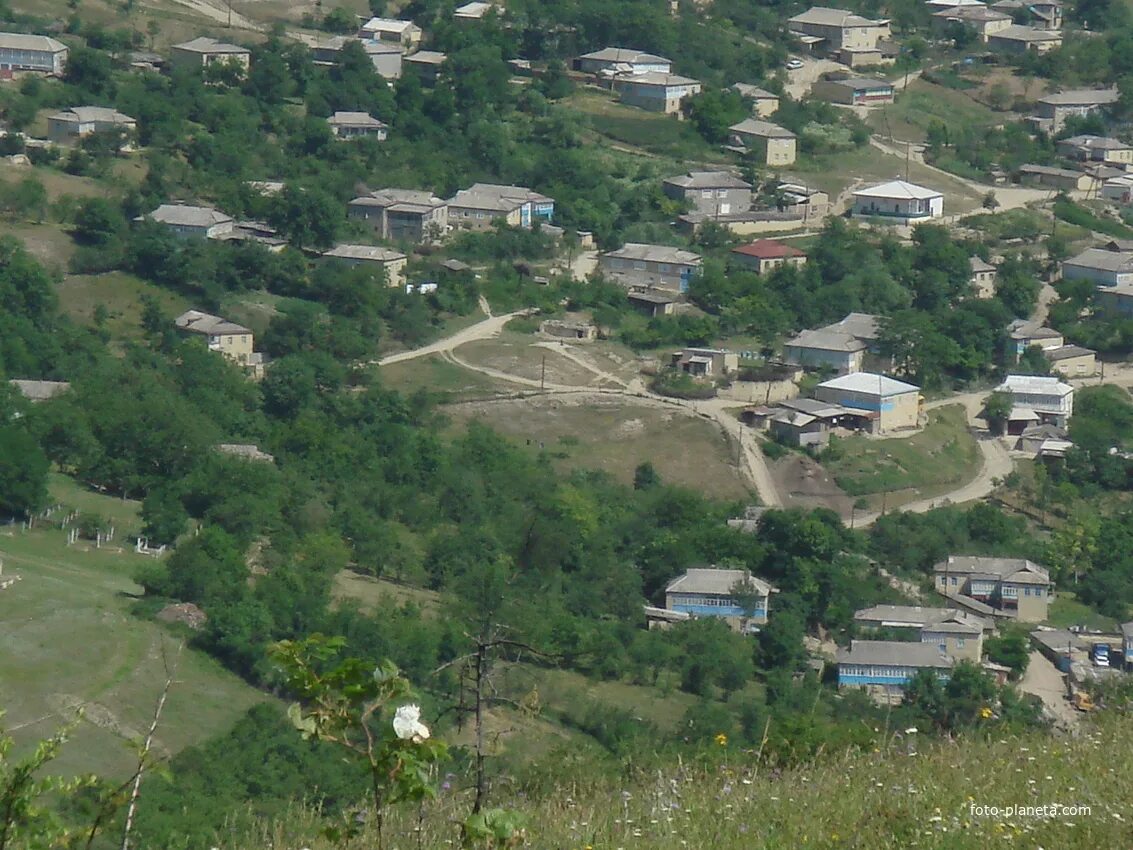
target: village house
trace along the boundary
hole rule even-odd
[[[1099,311],[1106,314],[1125,317],[1133,315],[1133,284],[1123,284],[1113,287],[1099,287],[1094,294]]]
[[[191,309],[182,314],[175,319],[175,326],[183,332],[205,336],[209,350],[219,352],[229,359],[243,366],[249,365],[252,360],[254,343],[252,330],[220,317]]]
[[[758,273],[763,274],[783,265],[801,267],[807,263],[807,255],[803,251],[781,242],[769,239],[761,239],[733,249],[730,255],[735,263]]]
[[[21,379],[11,379],[7,382],[29,401],[36,403],[48,400],[70,389],[71,383],[63,381],[29,380]]]
[[[676,114],[680,112],[683,98],[701,93],[702,85],[699,80],[661,72],[646,72],[648,73],[619,76],[614,78],[613,87],[623,103],[652,111],[668,114]]]
[[[480,0],[474,0],[456,8],[453,13],[454,20],[458,23],[474,23],[481,20],[497,7],[494,2],[480,2]]]
[[[867,343],[849,333],[822,328],[802,330],[798,335],[784,343],[784,360],[788,363],[801,366],[807,369],[823,370],[828,369],[840,375],[855,373],[862,370],[864,357],[868,347]]]
[[[1008,614],[1022,622],[1040,622],[1046,620],[1049,601],[1053,594],[1053,586],[1047,569],[1028,560],[974,556],[950,556],[933,566],[934,586],[938,592],[947,597],[969,597]]]
[[[959,6],[932,13],[933,27],[937,34],[947,36],[954,26],[963,26],[975,31],[980,42],[987,43],[990,36],[1014,26],[1013,18],[1009,14],[982,6],[972,5],[968,6]]]
[[[1008,53],[1023,54],[1030,52],[1042,54],[1060,47],[1062,43],[1062,35],[1058,32],[1026,26],[1012,25],[987,35],[987,47]]]
[[[769,584],[742,570],[707,568],[691,568],[668,584],[665,591],[666,609],[696,617],[710,617],[723,618],[735,631],[748,632],[767,622],[769,614],[769,598],[777,590]],[[738,589],[752,598],[739,600],[735,598]]]
[[[832,103],[857,106],[869,106],[893,103],[895,95],[892,83],[884,80],[861,77],[844,77],[817,81],[812,87],[812,92],[815,96]]]
[[[440,76],[443,67],[447,59],[447,55],[441,52],[426,50],[421,50],[412,54],[404,56],[403,61],[404,67],[412,70],[418,74],[423,84],[432,85],[436,83]]]
[[[407,21],[376,17],[372,17],[359,28],[358,36],[363,39],[389,42],[399,45],[407,52],[411,52],[421,41],[423,33],[422,29],[411,21]]]
[[[607,76],[628,75],[640,75],[650,73],[671,74],[672,64],[669,59],[640,51],[626,48],[608,47],[603,49],[579,56],[575,64],[580,72]]]
[[[1044,355],[1050,364],[1051,371],[1066,378],[1077,378],[1093,376],[1097,371],[1097,353],[1090,349],[1072,344],[1044,350]]]
[[[62,76],[65,69],[68,56],[67,46],[53,38],[47,36],[5,32],[0,34],[0,78],[11,78],[14,73],[32,72],[52,76]]]
[[[739,93],[743,97],[752,101],[752,113],[758,118],[768,118],[779,109],[779,96],[760,87],[745,83],[734,83],[731,88]]]
[[[136,123],[135,119],[112,108],[88,106],[80,106],[52,114],[48,118],[48,138],[55,143],[71,142],[94,133],[119,130],[132,135],[136,130]]]
[[[709,378],[720,377],[733,373],[738,370],[739,359],[736,353],[719,349],[699,348],[686,348],[671,355],[670,365],[674,368],[693,376]]]
[[[767,429],[774,440],[787,445],[806,447],[818,447],[828,445],[831,431],[837,427],[858,428],[864,420],[859,414],[839,405],[815,399],[799,397],[778,402],[767,419]],[[741,416],[747,422],[750,418],[745,411]]]
[[[997,277],[997,271],[996,267],[977,256],[972,256],[969,261],[971,272],[970,283],[976,298],[985,299],[994,297]]]
[[[1068,438],[1068,433],[1067,429],[1049,425],[1033,425],[1026,428],[1022,431],[1015,445],[1015,449],[1030,454],[1035,457],[1064,456],[1066,451],[1074,445]]]
[[[340,140],[353,140],[363,138],[371,138],[379,141],[385,141],[388,136],[388,125],[367,113],[337,111],[326,120],[334,137]]]
[[[1027,349],[1033,346],[1037,346],[1045,351],[1058,348],[1066,344],[1063,335],[1055,330],[1028,319],[1016,319],[1007,326],[1007,333],[1010,340],[1016,362]]]
[[[699,272],[702,262],[701,255],[684,250],[667,246],[638,243],[628,243],[618,249],[601,253],[598,258],[598,269],[604,278],[628,287],[637,287],[683,293],[687,292],[693,277]]]
[[[1117,101],[1118,93],[1116,89],[1088,89],[1084,90],[1071,90],[1050,94],[1038,99],[1036,113],[1030,120],[1042,129],[1052,135],[1061,131],[1067,119],[1074,116],[1083,117],[1091,114]]]
[[[373,191],[368,195],[353,199],[348,205],[348,218],[365,221],[379,238],[391,241],[417,243],[438,240],[448,231],[448,203],[426,191],[390,188]]]
[[[889,35],[888,22],[868,19],[848,11],[825,7],[813,7],[808,10],[787,20],[789,31],[809,50],[835,59],[851,67],[880,64],[883,58],[878,42]]]
[[[1124,623],[1120,626],[1122,637],[1122,656],[1126,669],[1133,668],[1133,621]]]
[[[1003,383],[996,388],[996,392],[1011,393],[1014,407],[1010,414],[1008,424],[1009,433],[1017,434],[1027,425],[1034,422],[1054,424],[1065,428],[1073,412],[1073,400],[1074,388],[1055,377],[1024,375],[1008,375]]]
[[[925,625],[920,632],[921,643],[934,646],[938,651],[956,660],[968,660],[978,663],[982,655],[984,630],[982,626],[958,617]]]
[[[959,609],[922,606],[880,604],[856,611],[853,618],[855,624],[860,628],[869,630],[884,629],[906,629],[919,631],[934,624],[954,621],[968,623],[978,627],[983,633],[990,634],[994,633],[996,627],[994,622]]]
[[[663,191],[668,198],[689,203],[693,210],[710,217],[729,214],[735,211],[745,211],[751,208],[752,185],[727,171],[690,171],[685,174],[665,179],[662,184]]]
[[[865,411],[869,420],[869,428],[872,433],[886,433],[898,430],[915,428],[919,425],[922,401],[919,387],[879,374],[866,372],[855,372],[820,383],[815,390],[815,398],[834,403],[855,411]]]
[[[354,244],[338,244],[333,249],[323,252],[323,257],[336,260],[352,267],[362,265],[371,265],[382,268],[385,272],[387,285],[391,287],[401,287],[404,282],[404,270],[408,260],[407,255],[402,252],[383,247]]]
[[[590,342],[598,339],[598,329],[592,322],[576,319],[561,318],[544,320],[539,327],[539,332],[543,335],[562,340],[570,340],[574,342]]]
[[[640,314],[650,318],[674,314],[678,296],[664,291],[646,288],[631,288],[627,294],[627,299],[631,307]]]
[[[1099,162],[1124,168],[1133,164],[1133,145],[1114,138],[1091,135],[1079,135],[1056,142],[1059,155],[1082,162]]]
[[[171,63],[174,68],[186,68],[195,69],[206,68],[219,64],[235,64],[246,70],[250,67],[251,55],[250,49],[206,37],[199,37],[190,41],[175,45],[171,49]]]
[[[999,0],[989,5],[991,8],[1013,16],[1020,15],[1025,15],[1030,26],[1035,29],[1057,31],[1062,29],[1063,23],[1063,10],[1061,0],[1040,0],[1036,3],[1029,0]]]
[[[1019,178],[1022,183],[1034,186],[1043,186],[1067,192],[1091,192],[1098,186],[1098,179],[1088,172],[1034,164],[1023,164],[1019,170]]]
[[[943,681],[949,677],[953,662],[951,657],[941,652],[937,646],[931,644],[897,641],[852,640],[849,649],[839,650],[837,657],[838,687],[855,687],[878,691],[890,696],[900,694],[912,678],[924,669],[932,671]]]
[[[1061,267],[1062,278],[1066,280],[1088,280],[1101,287],[1109,287],[1123,285],[1133,285],[1133,251],[1113,251],[1100,248],[1089,248],[1075,256],[1062,262]]]
[[[913,224],[941,217],[943,213],[943,193],[898,179],[881,184],[853,191],[852,216],[862,218],[875,218],[881,221],[902,224]]]
[[[548,223],[553,219],[555,200],[525,187],[477,183],[466,189],[458,191],[448,202],[448,218],[450,226],[477,231],[486,231],[492,229],[496,220],[503,220],[508,226],[529,228],[538,223]]]
[[[790,215],[797,215],[806,224],[822,221],[830,214],[830,203],[828,194],[820,190],[800,184],[784,182],[777,187],[778,194],[781,199],[780,211]]]
[[[400,79],[405,58],[402,48],[398,45],[376,40],[364,40],[351,36],[318,36],[304,41],[311,47],[312,60],[315,64],[327,66],[338,64],[341,60],[342,52],[348,44],[359,44],[364,52],[369,58],[377,74],[387,80]]]
[[[232,217],[211,207],[175,203],[161,205],[144,218],[164,226],[177,235],[183,237],[218,238],[232,231],[235,225]]]
[[[731,144],[752,152],[760,162],[769,166],[787,166],[795,163],[797,137],[791,131],[770,122],[750,118],[729,127]]]
[[[1133,173],[1107,179],[1103,184],[1099,192],[1100,197],[1118,204],[1127,205],[1133,203]]]

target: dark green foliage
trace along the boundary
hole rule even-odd
[[[10,425],[2,425],[0,429],[0,512],[6,515],[26,516],[47,506],[48,500],[47,484],[48,460],[32,436]]]
[[[990,661],[1010,667],[1012,671],[1010,675],[1012,679],[1019,679],[1026,670],[1029,662],[1030,644],[1027,634],[1023,630],[1015,629],[986,640],[984,646],[985,654]]]

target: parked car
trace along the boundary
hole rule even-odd
[[[1094,664],[1099,667],[1110,667],[1109,652],[1109,646],[1106,644],[1099,643],[1093,645],[1091,653],[1092,659]]]
[[[803,68],[804,64],[801,60],[797,59],[791,59],[786,62],[785,67],[789,70],[797,70]]]

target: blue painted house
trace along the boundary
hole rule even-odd
[[[840,687],[863,687],[880,688],[891,693],[901,692],[912,677],[922,670],[933,670],[942,681],[948,678],[954,662],[952,658],[942,653],[935,643],[918,642],[854,640],[849,649],[839,651],[838,657],[838,683]]]
[[[688,569],[685,574],[673,580],[666,588],[666,609],[696,617],[713,617],[724,618],[732,628],[738,631],[751,631],[753,627],[767,622],[769,597],[777,589],[743,570],[708,568]],[[745,610],[734,597],[737,588],[745,584],[754,593],[756,601],[753,610]]]
[[[1133,668],[1133,621],[1121,625],[1123,652],[1123,658],[1127,668]]]

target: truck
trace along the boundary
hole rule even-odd
[[[1091,649],[1091,658],[1095,666],[1100,667],[1110,667],[1110,648],[1108,644],[1100,643],[1094,643]]]

